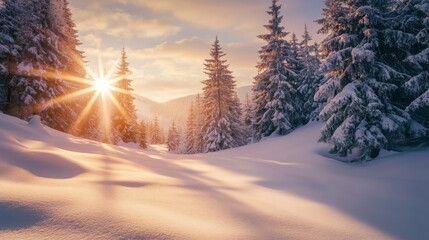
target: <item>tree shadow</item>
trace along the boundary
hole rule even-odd
[[[197,195],[200,199],[219,210],[224,214],[230,216],[225,219],[233,219],[239,223],[240,227],[244,228],[248,234],[256,239],[279,238],[278,232],[274,231],[285,225],[278,219],[272,218],[264,213],[260,212],[252,206],[228,193],[229,191],[234,192],[242,190],[227,185],[220,179],[208,177],[204,171],[199,171],[185,167],[185,165],[179,164],[175,161],[182,161],[170,157],[175,155],[166,154],[161,157],[157,155],[157,159],[150,159],[154,154],[153,152],[143,153],[141,151],[140,155],[146,155],[146,157],[139,159],[128,159],[141,167],[145,167],[145,171],[151,171],[160,175],[175,179],[179,184],[172,186],[174,187],[181,188],[192,192]]]
[[[0,202],[0,231],[14,230],[18,230],[32,227],[36,225],[41,223],[43,220],[47,218],[47,214],[43,211],[39,209],[30,206],[24,205],[14,202]]]
[[[361,164],[346,164],[330,159],[317,156],[320,149],[314,150],[316,159],[310,161],[294,156],[285,158],[282,164],[277,164],[284,155],[273,158],[271,154],[263,154],[251,157],[251,153],[243,153],[231,151],[226,158],[223,153],[217,153],[200,159],[205,163],[237,173],[258,178],[254,183],[259,186],[280,191],[291,194],[320,203],[338,210],[355,219],[399,239],[426,239],[429,234],[429,206],[427,202],[429,198],[429,176],[418,169],[429,169],[429,162],[417,161],[413,163],[411,159],[403,159],[400,154],[389,154],[389,159],[380,158],[373,162]],[[418,159],[425,159],[427,152],[417,152],[421,155]]]

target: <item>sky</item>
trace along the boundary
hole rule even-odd
[[[122,47],[126,49],[132,73],[133,87],[137,94],[159,102],[163,102],[180,97],[200,92],[203,86],[201,82],[207,78],[203,72],[204,59],[209,58],[210,47],[217,35],[221,45],[227,54],[226,58],[237,82],[237,87],[251,85],[254,77],[257,73],[256,66],[258,59],[258,51],[264,43],[256,37],[267,32],[263,26],[269,19],[267,11],[272,0],[113,0],[69,0],[73,15],[82,45],[80,50],[84,50],[89,69],[97,70],[99,55],[106,69],[116,68]],[[284,18],[283,25],[287,32],[295,32],[300,38],[306,23],[314,39],[319,42],[324,38],[316,34],[319,26],[313,21],[320,18],[324,0],[280,0]]]

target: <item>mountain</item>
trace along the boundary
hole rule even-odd
[[[328,146],[317,142],[321,124],[315,123],[298,129],[287,136],[267,139],[263,142],[211,154],[179,155],[167,153],[164,146],[152,146],[148,151],[129,146],[113,146],[68,135],[43,126],[38,117],[33,118],[29,123],[0,113],[0,239],[222,239],[416,239],[427,239],[429,235],[429,174],[428,147],[405,152],[383,152],[375,162],[356,164],[347,164],[331,159]]]
[[[198,94],[193,95],[185,96],[162,103],[158,103],[154,101],[150,100],[146,98],[137,99],[136,104],[137,109],[139,118],[152,119],[157,115],[161,124],[165,128],[169,127],[173,120],[178,124],[185,126],[186,121],[188,112],[192,101],[194,101],[197,95]],[[251,95],[251,90],[252,86],[245,86],[236,89],[238,95],[242,103],[244,102],[247,94]],[[202,96],[202,92],[200,95]]]

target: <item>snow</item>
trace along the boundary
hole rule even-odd
[[[380,157],[375,161],[363,164],[346,164],[333,160],[328,153],[329,146],[317,142],[321,126],[316,122],[299,129],[284,137],[269,138],[259,143],[215,153],[191,155],[176,155],[167,153],[165,147],[156,145],[144,150],[122,146],[112,146],[75,137],[44,127],[36,116],[29,123],[0,113],[0,239],[253,239],[426,239],[429,234],[429,187],[428,162],[429,148],[414,149],[403,153],[395,152],[382,152]]]

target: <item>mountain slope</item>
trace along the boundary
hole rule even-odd
[[[0,239],[277,239],[426,239],[429,234],[429,205],[429,177],[427,173],[429,148],[404,153],[384,152],[379,160],[365,164],[346,164],[327,158],[328,146],[316,143],[320,125],[315,124],[304,127],[285,137],[273,138],[260,143],[216,153],[193,155],[177,155],[166,153],[162,146],[154,146],[148,150],[112,146],[74,137],[42,126],[37,118],[28,123],[0,113]]]
[[[195,95],[191,95],[175,99],[162,103],[158,103],[144,98],[136,100],[136,106],[138,110],[138,114],[140,118],[148,119],[152,119],[156,116],[158,117],[162,125],[167,128],[170,126],[173,120],[179,124],[184,124],[186,122],[188,111],[190,107],[192,101],[195,101],[197,94],[193,94]],[[241,87],[236,90],[239,97],[242,103],[245,101],[246,94],[251,94],[251,86],[244,86],[246,87]]]

